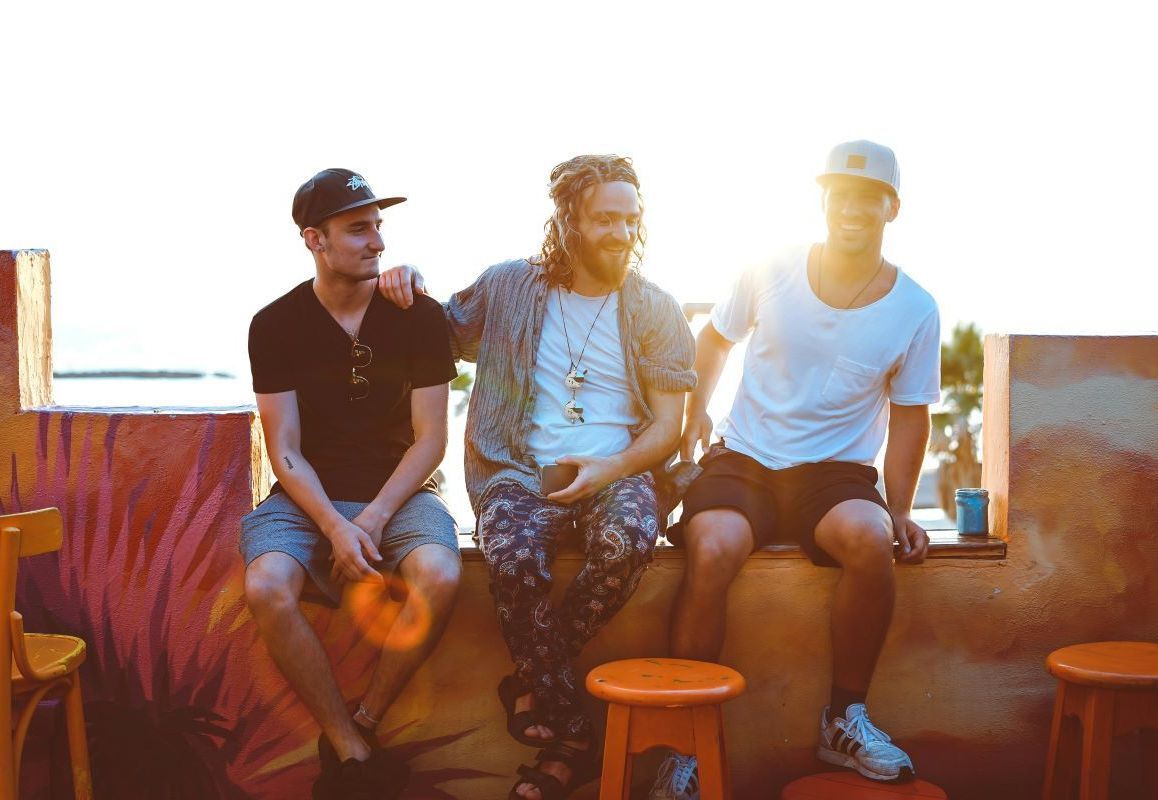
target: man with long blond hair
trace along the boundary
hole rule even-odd
[[[661,522],[651,468],[664,462],[678,446],[684,394],[695,386],[694,343],[676,300],[640,275],[637,267],[644,241],[638,179],[629,158],[585,154],[558,165],[550,175],[550,194],[555,206],[539,256],[495,264],[447,304],[454,356],[478,363],[466,432],[466,481],[492,583],[500,627],[514,663],[514,672],[498,686],[511,736],[521,743],[541,747],[536,768],[522,766],[510,797],[538,800],[563,797],[596,773],[591,721],[585,713],[571,659],[625,605],[650,560]],[[580,532],[587,559],[557,608],[549,599],[557,538],[573,528]],[[421,280],[410,267],[385,272],[379,284],[384,294],[405,307]]]

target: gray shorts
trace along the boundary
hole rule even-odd
[[[254,560],[267,552],[283,552],[299,562],[316,585],[335,608],[340,605],[341,587],[329,578],[332,567],[330,543],[309,516],[283,491],[271,495],[241,520],[240,549],[247,567]],[[394,515],[386,525],[379,550],[384,559],[375,567],[385,574],[395,569],[400,561],[414,549],[425,544],[440,544],[458,553],[456,525],[441,497],[432,492],[422,490],[414,494]],[[351,521],[369,504],[336,500],[333,504],[339,514]]]

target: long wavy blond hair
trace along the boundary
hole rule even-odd
[[[580,214],[584,192],[591,187],[603,183],[623,181],[632,184],[638,192],[639,182],[630,158],[613,155],[580,155],[558,165],[550,173],[550,196],[555,205],[555,210],[544,226],[545,235],[538,261],[546,272],[549,284],[570,287],[574,277],[574,266],[579,256],[580,234],[575,224]],[[632,268],[637,269],[642,258],[646,232],[641,222],[633,249]]]

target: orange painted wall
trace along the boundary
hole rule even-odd
[[[66,543],[62,552],[23,563],[17,598],[31,628],[83,635],[91,647],[84,677],[96,777],[105,797],[142,798],[172,786],[189,798],[306,798],[316,770],[316,727],[273,670],[244,607],[236,543],[238,520],[253,504],[255,429],[251,413],[121,413],[43,408],[50,398],[47,253],[0,253],[0,500],[5,512],[55,504],[66,513]],[[1042,665],[1048,651],[1072,642],[1110,638],[1158,639],[1158,338],[1010,336],[987,340],[985,432],[986,484],[993,494],[994,528],[1008,540],[1008,557],[1000,561],[946,559],[900,570],[897,615],[869,701],[875,717],[913,756],[921,775],[942,785],[953,798],[1029,798],[1039,791],[1053,686]],[[828,681],[827,602],[836,573],[795,559],[753,557],[733,587],[726,661],[746,674],[750,692],[727,707],[728,740],[738,798],[768,798],[790,779],[822,768],[811,756]],[[442,644],[392,710],[385,727],[391,743],[416,769],[409,797],[505,798],[516,765],[534,754],[506,737],[493,687],[510,666],[494,620],[484,564],[469,551],[460,601]],[[679,552],[659,556],[628,607],[587,649],[581,663],[664,652],[668,611],[683,569]],[[347,614],[308,607],[351,697],[364,686],[376,655]],[[64,771],[50,740],[37,749],[45,763],[28,770],[25,797],[65,797],[50,775]],[[1116,774],[1121,796],[1131,798],[1137,776],[1126,741]],[[579,559],[565,553],[556,572],[561,585],[574,573]]]

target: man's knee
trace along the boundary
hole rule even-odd
[[[295,568],[300,571],[301,567],[294,562],[290,564],[281,559],[270,557],[282,555],[275,552],[259,557],[246,568],[244,585],[247,604],[252,614],[256,617],[297,611],[301,585],[300,578],[294,574]]]
[[[594,547],[588,546],[588,562],[605,574],[628,578],[643,569],[653,558],[656,535],[636,528],[625,527],[620,529],[607,528],[597,533],[598,539]]]
[[[462,569],[459,554],[441,545],[430,544],[421,546],[410,553],[404,560],[403,575],[408,585],[428,598],[444,600],[452,599],[456,594],[461,583]]]
[[[687,570],[695,576],[695,588],[716,585],[727,586],[738,572],[752,551],[754,543],[750,525],[744,516],[730,509],[715,509],[699,513],[690,520],[685,533]]]
[[[893,540],[894,534],[891,519],[884,513],[877,515],[856,515],[840,521],[834,528],[831,536],[833,556],[845,569],[862,569],[875,570],[890,567],[893,560]]]

